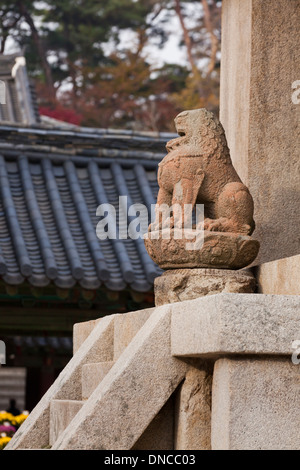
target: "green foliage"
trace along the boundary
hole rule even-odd
[[[40,2],[25,0],[0,1],[0,32],[4,51],[7,37],[12,37],[25,52],[29,73],[35,79],[41,108],[50,110],[48,115],[63,115],[62,108],[71,109],[81,120],[81,124],[100,127],[122,127],[143,130],[173,130],[173,119],[180,110],[204,106],[217,112],[219,79],[217,51],[217,45],[212,49],[212,40],[219,35],[219,1],[207,0],[209,17],[212,27],[208,28],[207,19],[199,6],[204,0],[181,0],[180,5],[181,20],[188,25],[193,18],[193,26],[178,32],[178,42],[189,47],[190,66],[166,64],[160,67],[151,66],[144,51],[152,38],[162,48],[168,37],[168,23],[175,14],[175,0],[72,0],[44,0]],[[130,49],[120,45],[120,33],[127,30],[135,33],[136,45]],[[200,58],[206,60],[211,69],[209,73],[194,66]],[[193,13],[193,3],[198,11],[197,15]]]

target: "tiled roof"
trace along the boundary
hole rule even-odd
[[[119,291],[127,287],[140,292],[150,291],[154,280],[161,272],[146,252],[143,239],[99,240],[96,234],[96,226],[100,219],[96,214],[97,207],[104,203],[111,203],[118,210],[119,196],[127,196],[128,204],[141,203],[149,207],[155,203],[158,189],[156,173],[158,163],[165,154],[165,144],[173,134],[147,134],[110,130],[74,128],[70,130],[8,126],[0,126],[0,273],[5,283],[13,285],[22,284],[26,279],[33,287],[45,286],[52,282],[58,287],[71,288],[77,283],[85,289],[93,290],[104,284],[110,290]]]
[[[35,350],[39,348],[45,348],[63,351],[64,352],[72,353],[73,344],[72,339],[73,338],[67,337],[43,336],[17,336],[10,338],[15,346],[21,348],[25,350]]]
[[[8,55],[0,55],[0,74],[1,86],[5,86],[5,103],[0,103],[0,121],[5,122],[5,121],[10,122],[27,124],[32,125],[38,123],[40,120],[34,86],[32,84],[27,74],[25,59],[21,53],[16,53]]]

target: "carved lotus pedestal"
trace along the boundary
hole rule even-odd
[[[162,276],[156,278],[154,287],[155,293],[155,302],[157,306],[169,303],[191,300],[200,297],[224,292],[233,293],[249,293],[254,292],[256,284],[253,274],[248,270],[239,270],[252,263],[257,255],[260,243],[249,236],[234,233],[203,231],[195,236],[195,231],[185,232],[186,238],[180,238],[180,233],[174,229],[170,231],[149,232],[149,236],[145,240],[145,246],[150,256],[161,268],[166,270]]]
[[[158,265],[163,269],[190,268],[240,269],[252,263],[256,257],[259,249],[259,242],[250,237],[236,233],[187,230],[184,231],[184,237],[180,238],[182,231],[174,229],[170,230],[166,229],[161,231],[156,231],[149,232],[148,236],[145,240],[145,245],[149,255],[154,261]]]

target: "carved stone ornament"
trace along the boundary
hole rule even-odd
[[[223,127],[217,118],[204,108],[180,113],[174,120],[179,137],[168,142],[166,146],[168,153],[159,164],[158,175],[159,190],[155,212],[155,221],[150,225],[145,241],[146,248],[151,258],[163,269],[190,268],[209,268],[240,269],[252,263],[258,254],[259,242],[250,236],[255,228],[253,217],[253,200],[248,189],[241,181],[232,164]],[[197,214],[204,217],[195,217],[195,209]]]

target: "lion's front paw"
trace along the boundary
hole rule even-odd
[[[249,225],[247,224],[245,224],[241,226],[240,230],[239,230],[241,234],[247,235],[251,235],[252,231],[253,233],[253,228]]]
[[[158,230],[159,230],[159,224],[155,223],[157,222],[152,222],[148,227],[148,232],[151,233],[149,232],[154,232]]]
[[[221,232],[230,231],[229,228],[228,219],[224,218],[214,219],[206,218],[204,221],[204,230],[210,231],[214,231]]]
[[[245,224],[241,225],[237,221],[222,217],[217,219],[210,219],[208,218],[204,220],[204,230],[210,231],[225,232],[239,233],[244,235],[248,235],[251,233],[251,229],[250,225]]]
[[[174,227],[174,217],[172,216],[170,217],[165,218],[167,219],[162,219],[158,222],[159,221],[155,221],[150,224],[148,228],[148,232],[161,231],[159,230],[168,229],[173,229]]]

